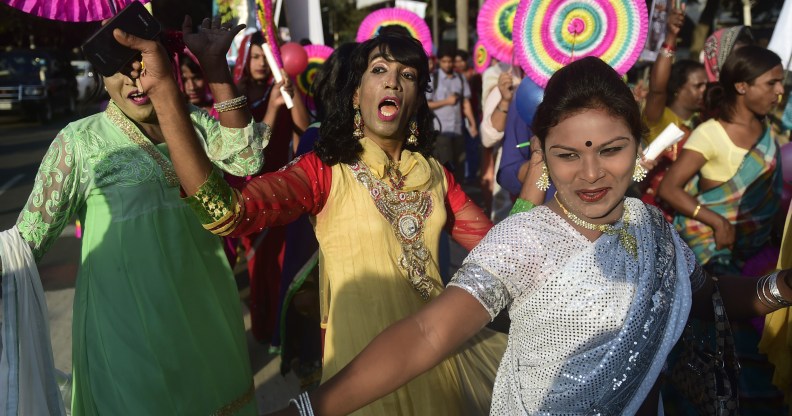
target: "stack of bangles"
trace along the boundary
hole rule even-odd
[[[670,45],[666,43],[663,43],[659,54],[665,57],[673,59],[675,57],[676,47],[675,45]]]
[[[218,113],[236,110],[245,107],[247,104],[247,97],[243,95],[235,98],[214,104],[213,107]]]
[[[777,283],[780,272],[777,271],[761,277],[757,282],[756,289],[756,294],[759,300],[766,306],[771,309],[777,309],[792,306],[792,301],[785,299],[780,292]]]
[[[314,414],[308,393],[309,392],[303,392],[296,398],[290,399],[289,403],[295,405],[297,409],[300,416],[314,416]]]

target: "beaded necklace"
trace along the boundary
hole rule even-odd
[[[629,223],[629,212],[625,207],[622,219],[623,224],[619,229],[610,224],[592,224],[581,219],[574,214],[568,211],[555,193],[554,198],[566,216],[575,224],[586,229],[603,233],[609,235],[617,235],[620,243],[628,253],[637,259],[637,239],[631,234],[627,230]]]

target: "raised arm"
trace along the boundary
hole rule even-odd
[[[500,96],[500,100],[491,114],[490,121],[491,124],[494,129],[500,132],[504,131],[506,126],[506,122],[509,106],[512,100],[515,88],[513,78],[510,72],[504,72],[499,75],[497,87]]]
[[[182,188],[187,195],[193,195],[208,179],[213,167],[202,146],[192,124],[187,107],[183,101],[162,45],[155,41],[144,40],[116,29],[113,34],[118,42],[127,47],[140,51],[145,68],[137,61],[133,62],[131,76],[138,79],[143,90],[151,99],[159,121],[161,130],[169,148],[170,157],[181,183]],[[225,121],[236,126],[245,126],[249,121],[249,114],[241,111],[232,116],[231,121]],[[241,25],[228,32],[226,40],[229,44],[234,35],[245,26]],[[227,96],[217,97],[219,99],[232,97],[233,88],[228,85]]]
[[[185,16],[182,27],[185,43],[188,48],[197,58],[216,103],[220,106],[240,97],[230,73],[226,59],[226,54],[234,36],[243,29],[245,25],[240,25],[232,29],[228,26],[221,26],[219,15],[212,20],[207,18],[203,20],[197,32],[193,31],[193,23],[190,16]],[[220,124],[226,127],[242,128],[248,125],[251,119],[251,114],[247,105],[238,106],[230,105],[228,111],[218,111]]]
[[[646,104],[644,108],[644,115],[649,125],[657,123],[661,117],[666,106],[667,96],[667,87],[674,58],[673,49],[676,47],[677,37],[684,22],[685,12],[685,4],[683,3],[680,9],[676,9],[674,5],[675,1],[672,1],[670,12],[668,14],[666,35],[663,48],[657,57],[652,67],[650,78],[649,90],[646,100]]]

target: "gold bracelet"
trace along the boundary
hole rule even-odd
[[[247,98],[244,94],[240,96],[236,97],[222,102],[216,103],[212,107],[219,113],[227,111],[232,111],[244,107],[247,103]]]
[[[701,208],[701,204],[698,204],[694,210],[692,214],[692,219],[696,219],[697,215],[699,212]]]

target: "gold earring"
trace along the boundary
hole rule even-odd
[[[413,119],[410,123],[409,127],[410,131],[410,134],[407,140],[407,144],[415,146],[418,142],[418,137],[417,137],[419,133],[417,123],[415,119]]]
[[[542,173],[540,177],[535,184],[538,189],[542,191],[547,191],[550,186],[550,181],[548,171],[546,166],[543,162],[542,167]]]
[[[640,182],[644,179],[646,178],[648,172],[647,171],[641,164],[641,160],[640,156],[637,156],[634,171],[632,177],[632,179],[636,182]]]
[[[353,138],[360,139],[364,137],[363,127],[363,123],[359,105],[355,104],[353,107],[355,111],[353,121],[354,125]]]

